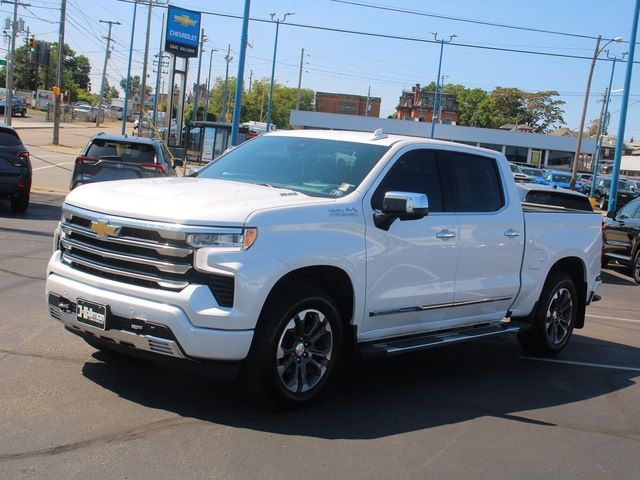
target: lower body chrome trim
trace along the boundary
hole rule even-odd
[[[381,310],[369,312],[370,317],[412,312],[423,311],[453,307],[466,306],[487,303],[510,300],[513,298],[509,296],[505,297],[490,298],[478,300],[461,301],[429,305],[423,305],[385,310]]]

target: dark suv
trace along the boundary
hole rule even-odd
[[[632,274],[636,283],[640,283],[640,197],[628,203],[617,212],[613,218],[605,218],[603,221],[603,240],[602,267],[606,266],[610,260],[615,260],[632,268]]]
[[[640,192],[637,191],[635,187],[635,183],[624,179],[619,179],[616,202],[616,207],[621,208],[622,207],[632,200],[640,196]],[[594,190],[594,197],[598,203],[600,209],[605,210],[608,208],[609,195],[611,186],[611,177],[600,178],[597,179],[596,186]]]
[[[30,154],[20,139],[16,131],[12,128],[6,125],[0,125],[0,197],[10,198],[12,212],[21,213],[26,211],[29,205],[30,190],[32,181],[32,169],[30,161]]]
[[[13,97],[12,102],[13,107],[12,108],[12,116],[22,115],[22,117],[26,117],[27,109],[26,105],[22,99],[18,97]],[[2,99],[4,100],[0,100],[0,114],[4,114],[6,106],[6,99]]]
[[[177,159],[172,166],[170,154],[160,140],[122,135],[116,135],[98,134],[91,139],[76,159],[70,185],[70,190],[82,184],[106,181],[128,179],[171,176],[175,176],[174,167],[183,164]]]

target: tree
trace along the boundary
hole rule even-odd
[[[597,136],[599,131],[600,124],[600,120],[601,119],[597,118],[596,119],[592,119],[589,123],[587,129],[587,136],[591,138],[593,138]]]
[[[564,111],[561,107],[565,104],[565,101],[555,98],[560,94],[556,91],[542,91],[533,93],[525,93],[524,96],[525,105],[530,119],[529,121],[535,132],[540,133],[547,133],[554,126],[557,128],[565,123],[563,116]]]
[[[130,78],[130,82],[129,93],[130,95],[141,94],[141,79],[139,75],[135,75]],[[120,82],[120,86],[123,91],[126,91],[127,79],[123,78]],[[148,85],[146,87],[146,95],[150,95],[153,89]]]

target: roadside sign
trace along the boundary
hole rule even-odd
[[[201,13],[170,5],[168,8],[168,13],[165,40],[165,51],[169,52],[179,57],[190,58],[197,57],[200,34]]]
[[[0,59],[0,65],[7,65],[7,61],[3,59]]]

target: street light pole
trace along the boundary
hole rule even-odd
[[[636,0],[633,15],[631,36],[629,40],[629,57],[627,61],[624,88],[617,135],[614,161],[611,182],[611,190],[609,196],[608,212],[615,212],[616,209],[617,191],[622,152],[624,145],[624,136],[626,119],[630,92],[630,87],[632,75],[636,42],[640,7],[640,0]]]
[[[267,119],[266,131],[269,132],[271,128],[271,119],[272,107],[273,95],[274,81],[275,69],[277,50],[279,27],[280,23],[285,21],[287,17],[292,15],[295,13],[291,13],[287,12],[289,13],[285,13],[282,19],[276,19],[276,29],[275,36],[273,57],[271,74],[270,85],[270,90],[267,108]],[[271,12],[271,21],[273,21],[276,14]]]
[[[158,68],[156,80],[155,91],[154,103],[153,120],[153,125],[157,128],[157,114],[158,106],[160,91],[160,81],[162,73],[162,65],[164,57],[163,52],[163,45],[164,35],[160,35],[160,43],[159,50],[157,55],[158,59]],[[165,14],[164,12],[162,15],[162,24],[161,22],[162,29],[164,32]]]
[[[599,124],[598,135],[596,147],[596,153],[592,180],[589,197],[594,198],[595,188],[599,167],[603,137],[605,133],[604,122],[606,121],[611,94],[616,62],[619,58],[616,56],[610,57],[607,50],[607,57],[612,59],[613,63],[610,78],[609,85],[605,93],[605,98]],[[623,60],[627,53],[628,52],[624,52],[619,60]]]
[[[432,118],[431,125],[430,138],[434,137],[436,118],[440,115],[435,112],[439,112],[439,97],[440,81],[441,71],[443,52],[443,48],[445,43],[451,43],[457,35],[451,35],[448,41],[443,40],[445,39],[438,40],[437,36],[437,32],[432,32],[435,41],[440,43],[440,51],[438,69],[436,85],[436,89],[434,95],[434,100],[432,112]]]
[[[231,146],[236,146],[238,143],[238,137],[242,106],[241,104],[243,89],[243,84],[245,63],[246,49],[248,42],[248,29],[250,9],[250,0],[245,0],[245,3],[243,15],[243,22],[241,32],[240,50],[239,55],[236,82],[236,87],[234,99],[234,108],[232,118],[231,141]]]
[[[603,36],[599,35],[596,40],[596,44],[587,79],[586,89],[581,116],[580,126],[578,134],[576,149],[572,166],[572,173],[570,183],[570,188],[574,189],[575,187],[578,165],[584,133],[584,128],[592,79],[595,66],[599,54],[612,42],[620,43],[623,39],[619,36],[608,41],[604,46],[599,47]]]
[[[206,95],[205,99],[204,116],[203,120],[207,120],[208,116],[210,96],[210,88],[211,78],[212,62],[213,52],[219,50],[215,49],[211,49],[210,54],[210,59],[208,72],[207,87]]]
[[[204,44],[207,40],[203,28],[201,31],[200,49],[198,63],[196,86],[194,94],[194,108],[192,112],[191,120],[197,120],[198,114],[198,101],[200,82],[201,67],[202,61],[202,57],[204,50]]]

